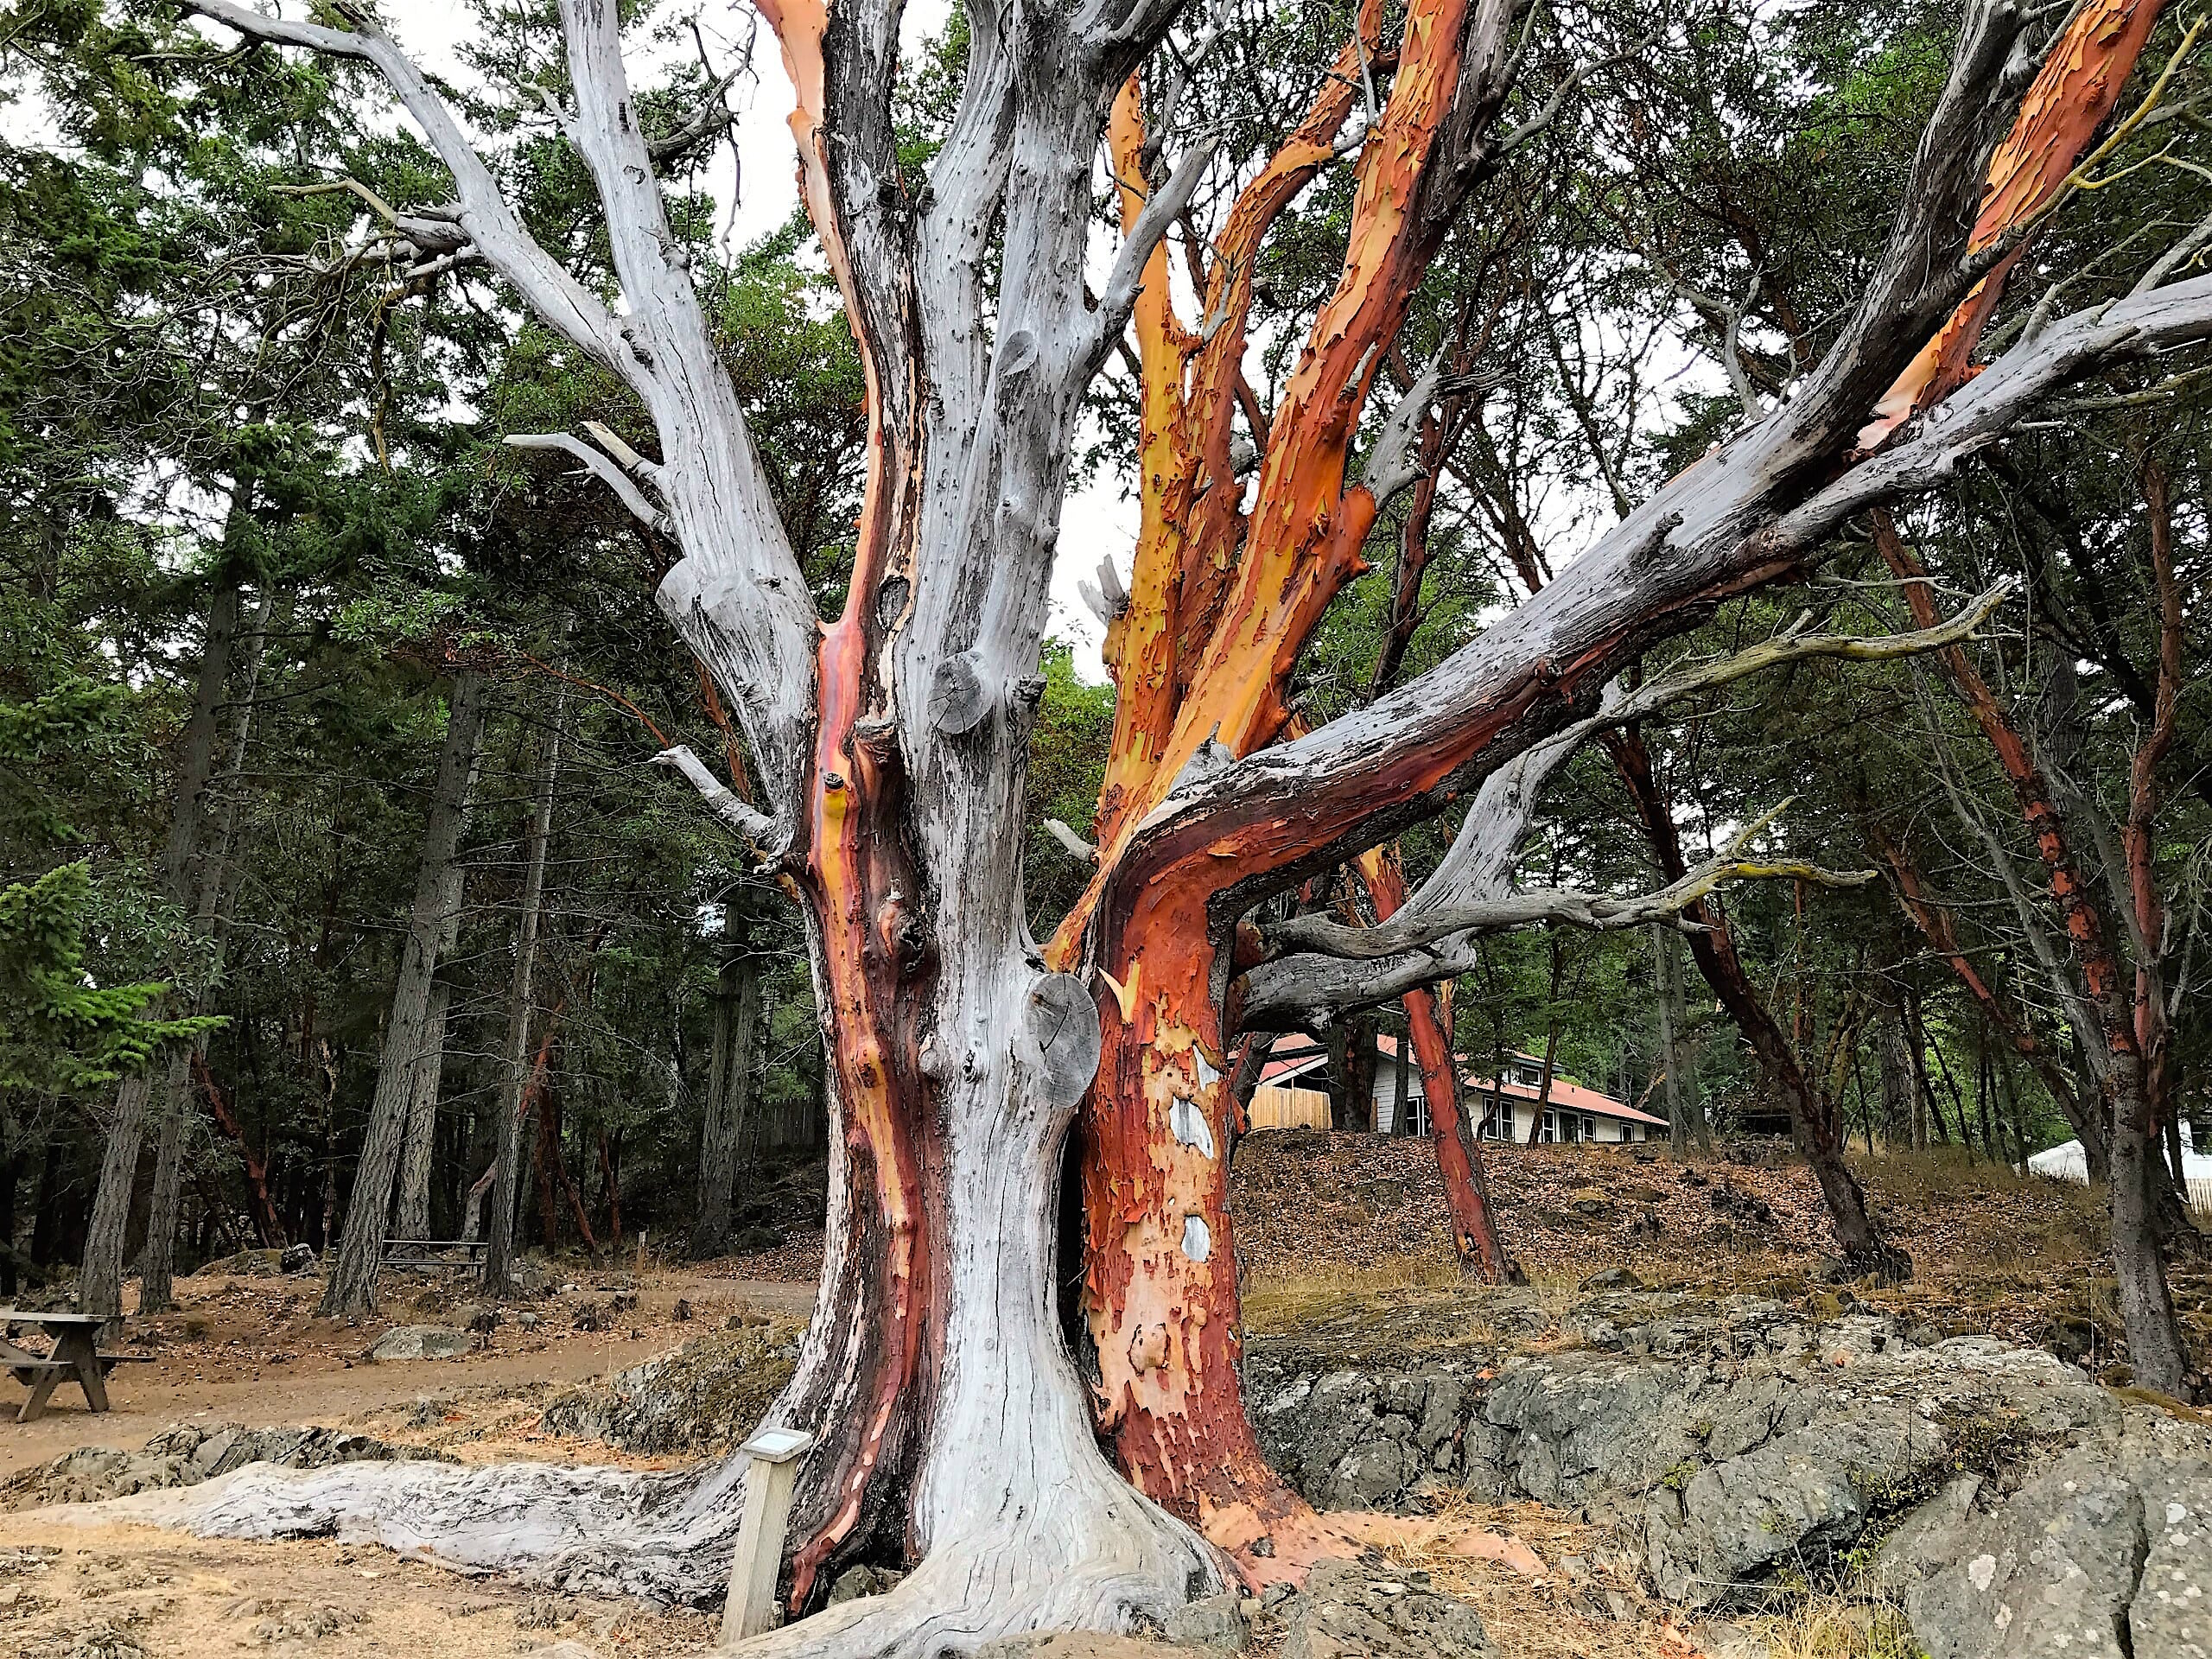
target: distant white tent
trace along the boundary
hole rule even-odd
[[[2072,1140],[2031,1155],[2028,1160],[2028,1169],[2032,1173],[2083,1185],[2088,1184],[2089,1178],[2085,1149],[2078,1140]]]
[[[2085,1185],[2089,1179],[2086,1154],[2079,1140],[2069,1141],[2031,1156],[2027,1163],[2030,1173]],[[2183,1154],[2183,1164],[2192,1206],[2212,1207],[2212,1156],[2195,1151],[2191,1127],[2185,1119],[2179,1126]]]

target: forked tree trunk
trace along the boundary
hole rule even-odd
[[[483,1287],[488,1295],[511,1295],[514,1288],[514,1238],[520,1190],[522,1127],[519,1119],[530,1072],[534,978],[541,925],[541,911],[559,755],[561,702],[556,700],[556,719],[539,741],[535,794],[524,846],[524,877],[518,916],[515,960],[507,1006],[507,1027],[501,1084],[495,1111],[495,1145],[489,1204]]]
[[[465,667],[455,672],[449,697],[448,725],[426,817],[422,856],[397,979],[386,1021],[374,1093],[338,1251],[318,1313],[324,1318],[355,1318],[375,1308],[377,1283],[411,1108],[418,1096],[437,960],[458,893],[451,877],[454,859],[466,829],[484,721],[486,683],[481,672]]]
[[[568,442],[685,550],[658,597],[744,720],[773,817],[708,795],[804,892],[835,1083],[832,1189],[822,1296],[791,1386],[771,1415],[821,1433],[800,1470],[787,1591],[800,1605],[850,1552],[901,1546],[921,1564],[892,1594],[849,1602],[760,1643],[762,1653],[925,1656],[1040,1625],[1124,1627],[1221,1583],[1221,1558],[1118,1479],[1098,1455],[1082,1388],[1058,1339],[1052,1249],[1063,1141],[1110,1001],[1092,1100],[1088,1308],[1117,1446],[1135,1481],[1287,1573],[1321,1546],[1314,1517],[1265,1468],[1241,1408],[1234,1260],[1224,1203],[1228,1108],[1222,987],[1236,976],[1235,919],[1252,903],[1439,811],[1508,755],[1569,722],[1630,658],[1732,594],[1799,569],[1863,499],[1926,486],[2056,385],[2112,357],[2212,332],[2212,289],[2190,286],[2055,323],[1974,381],[1939,435],[1911,434],[1857,470],[1848,449],[1870,404],[1963,295],[1957,251],[2009,105],[1997,95],[2021,16],[2012,5],[1975,4],[1888,247],[1830,356],[1788,402],[1648,501],[1520,612],[1409,688],[1310,738],[1269,751],[1298,651],[1357,563],[1396,469],[1347,482],[1359,408],[1465,196],[1503,159],[1517,8],[1501,0],[1423,2],[1408,19],[1386,107],[1363,130],[1346,273],[1275,413],[1249,536],[1199,549],[1183,615],[1197,649],[1178,659],[1179,629],[1131,632],[1173,713],[1127,755],[1129,787],[1103,817],[1101,879],[1052,952],[1097,983],[1042,972],[1020,905],[1020,793],[1052,550],[1081,391],[1121,334],[1154,245],[1199,177],[1122,181],[1147,205],[1093,311],[1083,296],[1092,156],[1112,94],[1166,31],[1174,8],[1013,14],[976,3],[962,99],[925,192],[906,196],[890,114],[898,56],[896,12],[777,0],[765,7],[792,73],[804,195],[862,345],[871,413],[870,475],[845,611],[823,630],[672,236],[622,70],[613,9],[564,3],[574,143],[597,183],[623,303],[619,317],[532,244],[448,111],[370,21],[340,30],[195,0],[232,28],[376,63],[453,169],[467,234],[538,311],[639,397],[660,435],[654,462]],[[1268,169],[1285,203],[1332,157],[1367,54],[1360,48],[1325,94],[1343,105],[1294,165]],[[467,1477],[411,1472],[356,1479],[453,1490]],[[1242,318],[1215,334],[1227,379],[1242,356]]]

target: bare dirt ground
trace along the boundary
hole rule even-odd
[[[589,1654],[632,1659],[679,1659],[712,1650],[715,1621],[702,1612],[649,1613],[627,1604],[579,1596],[548,1597],[503,1581],[469,1579],[377,1549],[315,1540],[249,1545],[200,1540],[141,1527],[59,1528],[34,1513],[0,1516],[0,1656],[22,1659],[233,1659],[240,1654],[314,1655],[318,1659],[505,1658],[575,1643]]]
[[[180,1281],[181,1311],[132,1323],[130,1344],[157,1357],[116,1372],[111,1414],[92,1415],[72,1389],[35,1425],[0,1420],[0,1479],[81,1445],[134,1448],[175,1422],[341,1427],[474,1462],[515,1459],[666,1467],[683,1459],[627,1456],[602,1443],[542,1432],[543,1407],[569,1385],[633,1364],[745,1313],[804,1316],[820,1255],[819,1237],[799,1236],[772,1250],[699,1267],[556,1263],[546,1293],[506,1305],[458,1360],[368,1363],[365,1351],[389,1325],[465,1325],[480,1309],[465,1288],[418,1281],[392,1285],[381,1319],[357,1328],[315,1318],[315,1279],[204,1274]],[[29,1510],[0,1516],[0,1659],[203,1659],[243,1653],[569,1659],[679,1659],[712,1650],[714,1619],[465,1577],[376,1549],[323,1541],[245,1545],[112,1525],[82,1528]],[[1827,1236],[1816,1195],[1802,1167],[1762,1154],[1677,1165],[1654,1148],[1499,1149],[1490,1175],[1510,1244],[1538,1285],[1567,1288],[1599,1268],[1627,1265],[1654,1284],[1815,1296]],[[1238,1154],[1235,1213],[1254,1330],[1292,1329],[1365,1303],[1412,1348],[1460,1318],[1433,1155],[1421,1141],[1311,1134],[1255,1135]],[[2113,1325],[2088,1195],[1941,1159],[1869,1160],[1865,1171],[1878,1208],[1920,1268],[1913,1287],[1878,1294],[1942,1320],[2044,1342],[2055,1318],[2076,1320],[2092,1349]],[[1403,1566],[1475,1602],[1510,1659],[1618,1659],[1727,1650],[1710,1630],[1684,1630],[1637,1586],[1636,1563],[1597,1529],[1535,1505],[1455,1505],[1452,1523],[1520,1538],[1541,1567],[1402,1551]],[[1776,1654],[1867,1653],[1864,1632],[1761,1630]],[[1153,1644],[1075,1643],[1065,1659],[1177,1654]],[[2192,1327],[2212,1330],[2212,1287],[2183,1276]]]
[[[46,1415],[29,1426],[11,1421],[13,1397],[0,1395],[0,1478],[81,1445],[134,1447],[175,1422],[349,1426],[416,1443],[429,1438],[397,1432],[392,1417],[444,1416],[457,1405],[474,1415],[505,1399],[524,1418],[552,1388],[638,1363],[742,1311],[804,1316],[811,1304],[811,1284],[648,1268],[645,1272],[577,1272],[561,1281],[563,1292],[507,1304],[477,1351],[456,1359],[369,1363],[367,1347],[391,1325],[462,1323],[473,1305],[465,1293],[438,1284],[401,1284],[388,1288],[382,1318],[358,1325],[315,1319],[316,1279],[199,1274],[179,1281],[180,1312],[130,1322],[124,1348],[154,1354],[154,1363],[118,1367],[108,1382],[111,1412],[92,1414],[73,1386],[58,1389]],[[550,1460],[609,1461],[607,1446],[545,1440],[530,1454]],[[514,1453],[505,1436],[477,1436],[446,1447],[467,1461]]]

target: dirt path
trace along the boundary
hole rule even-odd
[[[58,1392],[46,1415],[29,1426],[11,1421],[16,1397],[0,1391],[0,1478],[83,1445],[136,1448],[163,1427],[185,1421],[367,1426],[430,1401],[512,1394],[522,1398],[638,1363],[745,1311],[804,1316],[813,1294],[807,1284],[719,1278],[691,1272],[581,1275],[560,1293],[505,1306],[479,1351],[454,1360],[369,1363],[362,1356],[389,1325],[464,1323],[473,1306],[449,1291],[420,1287],[393,1294],[382,1319],[358,1328],[312,1317],[317,1286],[310,1280],[198,1277],[179,1283],[184,1306],[178,1313],[132,1322],[127,1346],[155,1353],[154,1363],[118,1366],[108,1382],[112,1410],[92,1414],[73,1387]],[[537,1454],[568,1460],[578,1452],[550,1445]]]

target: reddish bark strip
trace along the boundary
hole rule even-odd
[[[1425,989],[1408,992],[1403,999],[1414,1056],[1420,1065],[1430,1119],[1430,1133],[1444,1185],[1455,1248],[1465,1275],[1493,1283],[1510,1282],[1519,1276],[1498,1236],[1483,1160],[1459,1094],[1458,1066],[1440,1014],[1438,996]],[[1394,847],[1363,855],[1358,867],[1379,922],[1387,920],[1406,904],[1407,892],[1402,866]]]
[[[1262,1459],[1243,1410],[1236,1365],[1240,1317],[1227,1202],[1228,1060],[1212,990],[1208,905],[1216,879],[1184,863],[1128,916],[1098,908],[1137,828],[1205,741],[1244,755],[1274,740],[1287,717],[1281,690],[1305,639],[1343,583],[1363,569],[1359,550],[1378,508],[1370,491],[1345,482],[1349,451],[1377,363],[1402,322],[1442,227],[1421,210],[1446,114],[1459,88],[1467,0],[1421,0],[1408,15],[1389,102],[1363,144],[1344,270],[1268,429],[1256,512],[1243,523],[1228,450],[1255,252],[1269,225],[1332,155],[1332,138],[1350,111],[1365,45],[1348,44],[1306,121],[1234,207],[1209,289],[1210,339],[1193,351],[1156,283],[1138,323],[1144,378],[1147,514],[1128,609],[1109,635],[1122,700],[1098,823],[1101,873],[1054,938],[1047,957],[1059,966],[1083,960],[1084,943],[1116,989],[1121,1018],[1109,1016],[1087,1135],[1088,1316],[1100,1360],[1101,1416],[1125,1471],[1141,1490],[1201,1523],[1253,1572],[1290,1576],[1328,1547],[1325,1530]],[[1126,218],[1138,212],[1142,119],[1133,92],[1116,103],[1112,136]],[[1355,28],[1375,29],[1381,9],[1370,0]]]
[[[257,1225],[264,1247],[283,1248],[288,1240],[280,1214],[267,1187],[265,1163],[255,1152],[208,1068],[204,1054],[194,1049],[191,1060],[194,1074],[218,1124],[239,1148],[256,1212]]]
[[[881,695],[876,658],[886,632],[899,619],[877,615],[877,590],[902,563],[918,483],[910,435],[887,424],[885,391],[832,182],[829,117],[832,14],[823,0],[763,0],[798,96],[790,124],[799,150],[801,192],[860,339],[868,417],[868,465],[854,569],[842,614],[823,629],[817,653],[817,716],[804,863],[793,880],[818,928],[819,978],[828,995],[820,1013],[849,1165],[837,1304],[859,1311],[828,1332],[838,1352],[817,1371],[818,1398],[798,1402],[795,1414],[831,1424],[836,1433],[810,1454],[792,1511],[788,1606],[799,1612],[842,1546],[860,1547],[897,1508],[923,1450],[932,1394],[930,1346],[944,1292],[931,1268],[933,1223],[924,1170],[938,1156],[934,1096],[918,1066],[919,1024],[935,963],[902,820],[906,788],[890,722],[870,718]]]
[[[2034,1070],[2085,1146],[2092,1171],[2102,1172],[2107,1156],[2103,1126],[2094,1116],[2084,1116],[2077,1109],[2075,1087],[2048,1046],[2005,1004],[1964,950],[1950,913],[1929,892],[1924,879],[1904,849],[1878,823],[1869,823],[1868,833],[1877,852],[1891,871],[1904,908],[1967,993],[1984,1011],[2006,1040]]]
[[[2022,105],[2015,127],[1992,156],[1987,187],[1969,244],[1969,252],[1980,252],[2021,232],[2061,189],[2100,127],[2112,113],[2162,9],[2163,0],[2089,0],[2051,49]],[[2024,239],[1976,287],[1878,403],[1874,419],[1859,435],[1859,448],[1870,452],[1912,416],[1933,406],[1973,375],[1972,353],[2002,296],[2005,280],[2028,245]]]
[[[2101,1039],[2103,1053],[2094,1060],[2108,1134],[2113,1249],[2123,1317],[2139,1382],[2168,1393],[2183,1393],[2189,1363],[2159,1251],[2183,1214],[2162,1162],[2154,1155],[2171,1103],[2164,1095],[2162,1008],[2153,934],[2131,983],[2126,982],[2104,911],[2075,862],[2063,813],[2025,740],[1961,648],[1953,645],[1935,656],[1999,759],[2045,868]],[[2178,599],[2168,597],[2173,582],[2164,477],[2153,468],[2145,478],[2162,613],[2160,696],[2179,683]],[[2126,843],[2132,855],[2140,847],[2146,881],[2158,760],[2171,737],[2171,710],[2166,708],[2131,766],[2129,825],[2141,825],[2141,839]],[[1924,570],[1885,512],[1872,514],[1876,544],[1897,576],[1914,616],[1933,613],[1934,598]],[[2147,1014],[2157,1024],[2158,1053],[2145,1052],[2142,1027]]]
[[[2063,815],[2024,738],[1961,646],[1951,645],[1932,654],[1991,745],[2012,786],[2046,871],[2068,934],[2081,963],[2090,999],[2101,1012],[2118,1007],[2123,970],[2111,947],[2109,928],[2090,884],[2083,878],[2069,842]],[[1875,543],[1899,582],[1916,623],[1925,627],[1938,613],[1925,570],[1898,533],[1890,514],[1878,510],[1871,515]],[[2107,1041],[2134,1052],[2132,1020],[2115,1027],[2107,1020]]]

